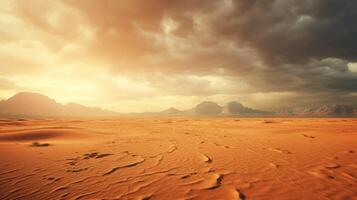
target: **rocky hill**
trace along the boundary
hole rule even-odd
[[[0,101],[0,116],[5,117],[62,117],[60,116],[77,117],[112,116],[116,114],[116,113],[104,110],[99,108],[93,107],[89,107],[85,106],[75,103],[71,103],[64,105],[57,102],[53,99],[41,94],[37,93],[26,92],[22,92],[17,94],[6,100]]]

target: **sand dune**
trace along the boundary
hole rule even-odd
[[[357,199],[357,119],[278,119],[190,118],[125,118],[109,120],[0,120],[0,199],[254,199]]]
[[[0,136],[0,142],[21,142],[19,143],[29,142],[48,141],[56,143],[57,142],[64,142],[62,141],[74,142],[80,140],[90,140],[92,139],[99,138],[99,136],[94,134],[90,134],[77,131],[79,130],[64,129],[60,130],[56,129],[44,129],[42,130],[34,130],[22,131],[18,131],[7,133],[1,133]]]

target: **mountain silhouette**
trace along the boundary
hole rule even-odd
[[[357,107],[351,105],[341,104],[323,104],[325,105],[313,106],[308,106],[295,108],[285,109],[278,112],[277,115],[288,116],[312,116],[323,117],[327,117],[332,116],[330,117],[337,116],[335,117],[342,116],[356,116],[357,114]]]
[[[17,94],[6,100],[0,101],[0,116],[5,117],[60,117],[65,116],[72,117],[78,117],[111,116],[116,114],[116,113],[104,110],[99,108],[91,107],[84,106],[76,103],[71,103],[64,105],[59,103],[52,99],[47,96],[38,93],[26,92],[21,92]]]
[[[193,113],[199,115],[217,115],[221,114],[223,108],[216,103],[211,101],[205,101],[197,105],[192,110]]]
[[[222,114],[226,115],[230,115],[247,116],[252,116],[269,115],[274,115],[274,113],[272,112],[268,112],[254,109],[243,106],[242,104],[238,102],[232,101],[233,102],[229,102],[223,107]]]

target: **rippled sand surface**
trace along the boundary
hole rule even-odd
[[[305,199],[315,200],[320,199],[357,199],[357,119],[301,119],[207,118],[124,118],[109,120],[68,120],[51,119],[47,120],[0,120],[0,199],[171,199]]]

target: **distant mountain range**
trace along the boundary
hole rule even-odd
[[[172,107],[160,112],[154,112],[129,114],[125,114],[109,111],[95,107],[88,107],[75,103],[61,104],[46,96],[38,93],[25,92],[21,92],[6,100],[0,101],[0,117],[111,117],[128,115],[129,116],[210,116],[245,116],[249,117],[272,116],[321,117],[335,117],[344,116],[348,117],[357,116],[357,108],[351,105],[333,104],[328,104],[319,106],[285,109],[275,112],[270,112],[249,108],[242,105],[241,103],[232,101],[223,106],[211,101],[205,101],[188,110],[179,110]]]
[[[276,115],[287,116],[318,116],[325,117],[332,116],[330,117],[337,116],[357,116],[357,107],[351,105],[337,104],[328,104],[324,105],[307,107],[303,107],[287,109],[282,110],[276,113]]]
[[[196,115],[218,115],[231,116],[229,115],[238,116],[261,116],[274,115],[274,113],[273,112],[269,112],[257,110],[246,107],[245,107],[241,104],[237,102],[231,101],[233,102],[228,102],[225,106],[221,106],[214,102],[210,101],[205,101],[197,105],[192,109],[187,112]]]
[[[194,107],[192,109],[186,110],[179,110],[175,108],[172,107],[168,109],[158,113],[150,113],[148,114],[155,115],[159,115],[178,116],[182,115],[183,116],[218,116],[228,116],[232,115],[241,116],[261,116],[274,115],[274,113],[272,112],[267,112],[253,109],[246,107],[245,107],[241,104],[237,102],[230,102],[228,103],[224,106],[223,107],[214,102],[210,101],[205,101],[198,104]]]
[[[6,100],[0,102],[0,116],[7,117],[62,117],[66,116],[71,117],[84,117],[107,116],[115,116],[117,113],[104,110],[99,108],[93,107],[89,107],[74,103],[69,103],[65,105],[58,103],[54,100],[44,95],[36,93],[26,92],[21,92]]]

